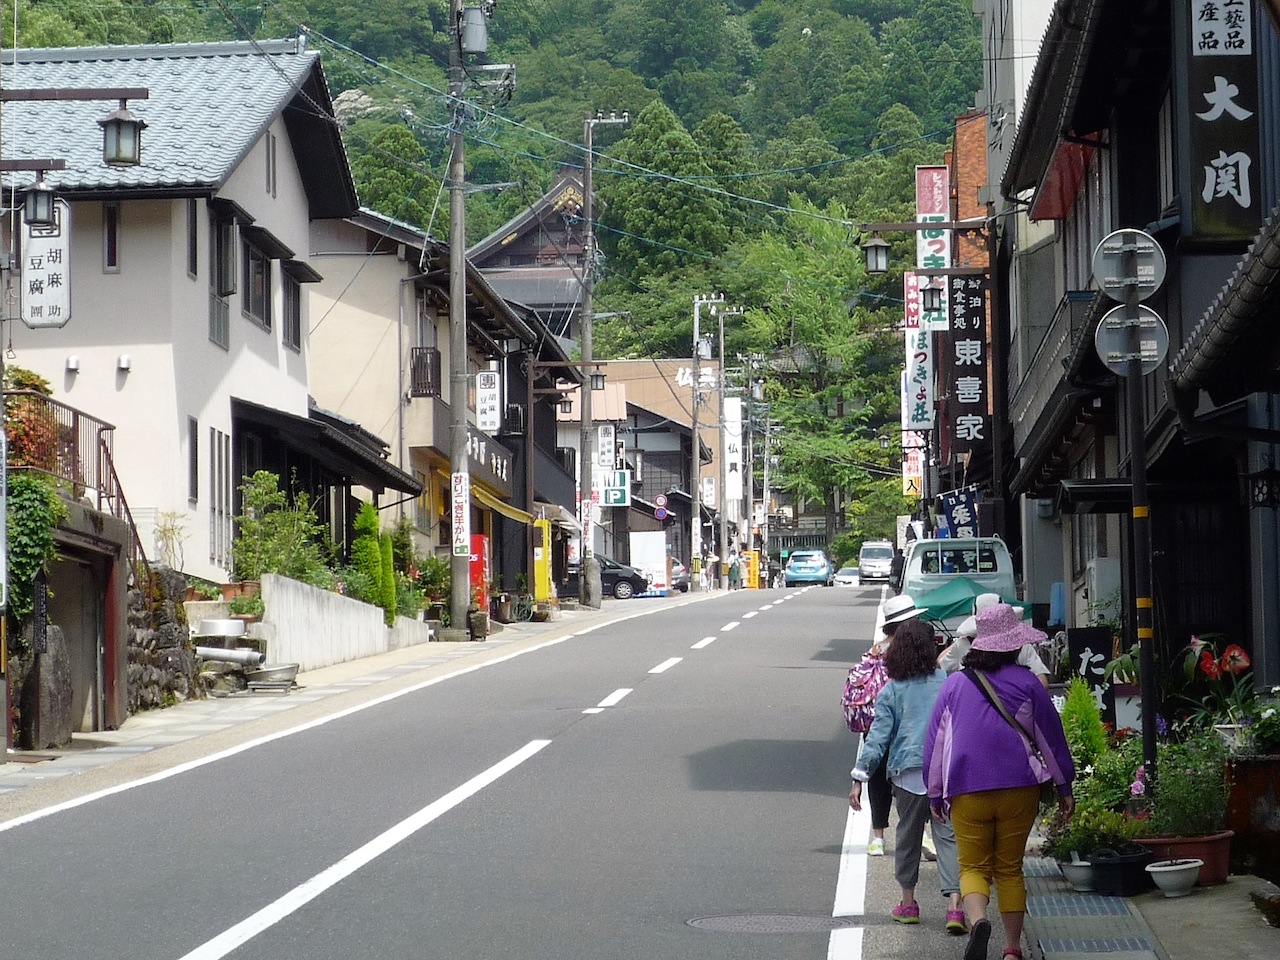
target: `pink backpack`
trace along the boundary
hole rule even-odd
[[[889,679],[882,657],[868,653],[848,671],[842,702],[847,727],[854,733],[867,733],[874,720],[874,708],[876,696],[887,683]]]

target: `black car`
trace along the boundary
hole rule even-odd
[[[650,590],[650,582],[647,576],[639,570],[601,555],[596,554],[600,567],[602,595],[611,595],[618,599],[627,599],[637,594]]]

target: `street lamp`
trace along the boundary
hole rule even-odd
[[[889,243],[881,238],[878,233],[874,233],[861,244],[865,254],[867,272],[871,275],[882,275],[888,272],[888,261]]]
[[[148,125],[128,109],[126,99],[120,99],[119,108],[98,121],[103,130],[103,150],[104,162],[113,166],[135,166],[140,163],[141,139],[141,131]]]
[[[594,391],[603,391],[605,388],[605,375],[597,366],[590,376],[590,388]]]
[[[35,181],[28,190],[24,199],[23,211],[24,221],[30,226],[48,227],[54,225],[55,192],[44,179],[43,171],[37,171]]]

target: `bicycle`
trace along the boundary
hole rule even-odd
[[[531,596],[517,596],[512,604],[512,616],[515,621],[531,621],[537,606]]]

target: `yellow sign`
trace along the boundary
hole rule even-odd
[[[759,552],[755,550],[747,550],[742,553],[746,561],[746,569],[744,579],[744,586],[751,589],[757,589],[759,586]]]

